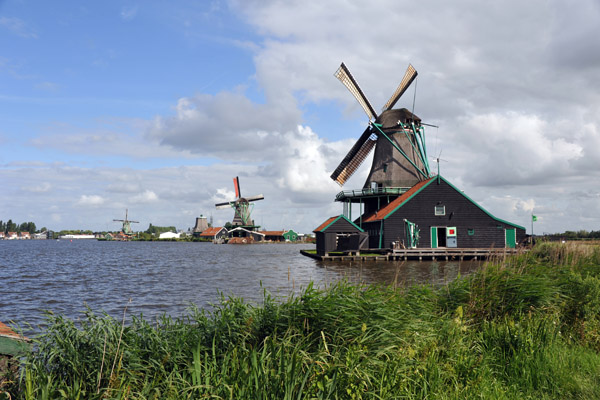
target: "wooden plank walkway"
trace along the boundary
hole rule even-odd
[[[401,249],[393,250],[389,257],[392,260],[480,260],[487,259],[491,257],[502,257],[517,254],[523,250],[507,248],[490,248],[486,249],[480,248],[438,248],[436,249]]]
[[[484,260],[493,257],[503,257],[520,253],[524,251],[523,249],[495,248],[439,248],[435,249],[419,248],[417,249],[401,249],[389,250],[380,254],[373,254],[375,250],[367,250],[363,252],[369,254],[341,253],[335,253],[324,256],[302,250],[300,254],[322,261],[385,261],[408,260],[417,260],[421,261],[428,260]]]

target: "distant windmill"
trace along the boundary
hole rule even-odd
[[[262,194],[246,197],[242,197],[241,194],[239,182],[239,177],[233,178],[236,200],[215,204],[217,209],[234,208],[235,211],[232,225],[250,228],[255,228],[254,222],[251,218],[251,213],[254,205],[252,203],[259,200],[263,200],[265,198]]]
[[[126,208],[126,212],[125,219],[113,219],[113,221],[122,222],[122,232],[127,235],[132,235],[133,233],[132,229],[131,228],[131,223],[139,223],[138,221],[134,221],[128,220],[128,211]]]

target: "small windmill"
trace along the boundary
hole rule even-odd
[[[217,209],[234,208],[234,218],[231,225],[249,228],[256,228],[254,222],[251,218],[251,213],[254,206],[253,202],[264,199],[264,195],[260,194],[255,196],[242,197],[241,194],[239,182],[239,178],[235,177],[233,180],[234,184],[236,200],[215,204]]]
[[[408,88],[417,76],[417,72],[412,65],[409,65],[401,82],[391,97],[383,107],[381,114],[377,114],[343,62],[334,75],[343,83],[359,102],[369,118],[369,125],[332,174],[331,178],[342,186],[355,172],[374,148],[375,150],[371,170],[364,185],[364,189],[405,188],[411,187],[422,180],[429,178],[431,174],[426,152],[424,130],[421,119],[405,108],[397,109],[391,109]]]
[[[132,229],[131,228],[131,223],[140,223],[137,221],[128,220],[128,211],[126,208],[126,212],[125,219],[113,219],[113,221],[122,222],[122,232],[127,235],[132,235],[133,233]]]

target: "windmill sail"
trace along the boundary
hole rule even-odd
[[[354,174],[361,164],[374,149],[374,154],[371,169],[363,188],[379,187],[400,189],[412,186],[430,175],[424,144],[424,133],[419,118],[406,109],[392,109],[399,99],[417,77],[417,72],[410,63],[400,83],[390,98],[384,106],[380,115],[376,114],[346,66],[343,62],[335,75],[350,91],[362,106],[370,119],[370,125],[360,137],[332,174],[331,178],[341,186]]]
[[[383,106],[383,110],[390,110],[395,104],[398,100],[408,88],[417,76],[418,74],[417,72],[410,63],[402,80],[396,90],[385,105]]]
[[[344,84],[357,100],[362,107],[369,118],[369,120],[375,120],[377,117],[376,113],[364,94],[356,82],[347,68],[343,62],[334,75],[338,80]]]
[[[241,196],[241,192],[239,184],[239,177],[235,176],[237,177],[233,178],[234,186],[235,190],[235,194],[236,198],[240,198]]]
[[[250,196],[245,198],[246,200],[250,202],[253,201],[263,200],[264,198],[265,197],[261,194],[253,196]]]
[[[230,201],[232,202],[227,202],[219,203],[215,204],[216,208],[216,209],[220,209],[231,208],[235,203],[235,201]]]
[[[376,143],[377,136],[371,132],[371,128],[367,126],[367,128],[332,174],[331,178],[337,182],[341,187],[354,173],[366,158],[372,150]]]

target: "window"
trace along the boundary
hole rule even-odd
[[[475,229],[473,228],[468,228],[467,232],[469,236],[473,236],[475,233]]]
[[[436,205],[435,208],[435,215],[438,216],[442,216],[446,215],[445,210],[445,206],[443,205]]]
[[[385,163],[383,165],[383,171],[384,173],[387,172],[388,165],[389,164]]]

